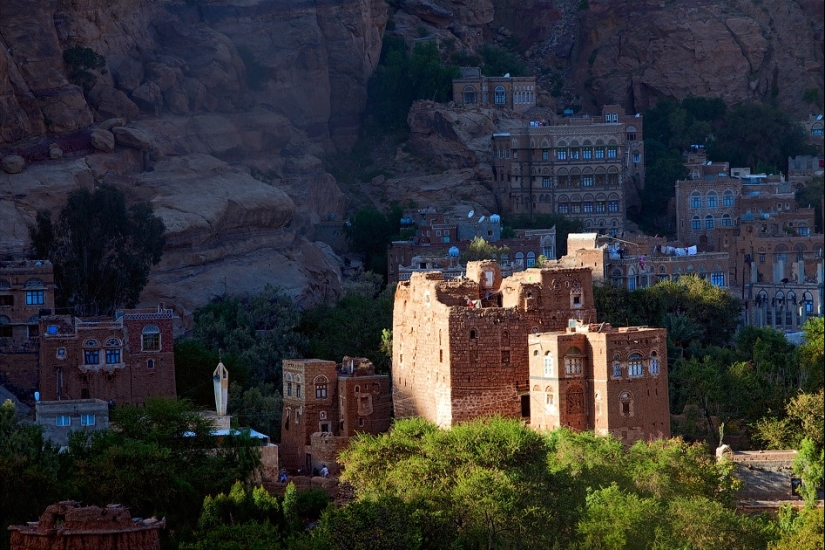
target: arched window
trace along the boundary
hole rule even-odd
[[[506,91],[504,86],[499,85],[494,88],[494,103],[497,105],[506,105]]]
[[[533,267],[535,264],[535,253],[531,251],[530,250],[527,254],[527,261],[526,265],[529,269],[529,267]]]
[[[159,351],[161,347],[161,337],[159,328],[155,325],[145,325],[142,330],[141,347],[142,351]]]
[[[723,207],[734,207],[734,193],[730,190],[725,190],[723,194]]]
[[[23,287],[27,289],[32,288],[46,288],[42,280],[38,278],[31,278],[26,281],[25,286]]]
[[[659,374],[659,361],[658,354],[655,350],[651,351],[649,363],[649,370],[650,374],[655,375]]]
[[[723,214],[722,217],[721,223],[722,227],[732,227],[732,220],[729,214]]]
[[[617,361],[613,363],[612,368],[612,376],[615,378],[620,378],[622,374],[621,369],[621,365],[622,364]]]
[[[701,220],[699,216],[695,214],[692,218],[691,223],[691,229],[694,230],[700,230],[701,228]]]
[[[110,338],[106,341],[105,358],[106,364],[117,364],[121,363],[121,343],[119,339],[115,338]]]
[[[776,257],[776,261],[780,261],[787,262],[787,252],[788,250],[786,246],[781,244],[776,246],[775,251]]]
[[[84,342],[84,364],[89,365],[98,365],[99,363],[100,355],[99,342],[94,339],[89,339]]]
[[[642,367],[642,356],[638,353],[632,353],[628,358],[628,376],[633,377],[641,376],[643,374]]]
[[[690,209],[697,209],[701,208],[701,194],[697,191],[693,191],[690,196]]]
[[[803,303],[805,310],[806,314],[809,314],[813,312],[813,296],[811,292],[806,291],[803,295]]]
[[[713,229],[714,227],[714,220],[712,215],[708,214],[705,218],[705,229]]]
[[[293,393],[293,376],[289,373],[285,373],[284,377],[285,383],[284,394],[288,397],[292,397]]]
[[[718,207],[718,196],[716,192],[712,190],[707,193],[706,204],[707,208],[714,208]]]
[[[805,245],[803,244],[797,244],[794,249],[795,253],[795,257],[796,261],[799,261],[804,259],[805,251],[806,253]]]
[[[315,387],[316,399],[326,399],[328,396],[328,380],[326,376],[319,375],[315,377],[314,382]]]
[[[584,357],[581,351],[578,347],[573,346],[569,348],[565,354],[565,373],[568,375],[577,375],[582,373],[583,369],[583,361]]]
[[[524,263],[524,254],[521,252],[517,252],[515,256],[515,263],[517,267],[523,267]]]
[[[472,104],[476,103],[476,91],[474,87],[467,85],[463,90],[463,102],[466,104]]]

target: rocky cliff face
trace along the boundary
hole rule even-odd
[[[325,244],[311,242],[314,222],[334,216],[342,220],[349,202],[318,160],[334,150],[353,144],[366,98],[366,83],[378,60],[388,7],[382,0],[258,0],[175,2],[160,0],[49,0],[37,3],[9,0],[0,6],[0,156],[17,154],[28,164],[22,173],[0,173],[0,249],[20,254],[28,246],[28,227],[38,209],[58,210],[71,190],[103,183],[119,186],[135,199],[150,200],[167,226],[168,247],[143,296],[143,301],[171,300],[184,316],[216,295],[256,291],[269,282],[283,287],[306,306],[337,297],[340,290],[340,261]],[[75,48],[88,48],[105,59],[103,67],[65,56]],[[47,155],[53,142],[66,157]]]
[[[576,104],[595,112],[602,103],[618,103],[636,112],[663,98],[681,99],[689,94],[724,98],[728,102],[774,99],[797,116],[823,107],[823,0],[647,0],[619,3],[608,0],[47,0],[0,2],[0,157],[16,152],[17,158],[0,177],[0,251],[22,252],[28,244],[28,226],[39,208],[58,209],[70,190],[105,183],[119,186],[134,198],[152,201],[169,228],[169,243],[162,265],[154,271],[144,301],[172,300],[183,314],[217,294],[258,290],[268,282],[282,285],[307,304],[335,297],[340,290],[339,260],[325,245],[311,242],[314,221],[344,218],[350,201],[321,161],[353,144],[366,98],[366,84],[378,61],[385,29],[391,16],[395,33],[411,41],[425,34],[437,38],[443,50],[475,52],[484,42],[499,42],[520,51],[544,88],[540,103],[550,111]],[[410,142],[388,161],[394,178],[380,177],[359,186],[364,200],[383,208],[388,201],[427,203],[446,211],[460,202],[488,211],[497,209],[490,190],[489,134],[517,121],[497,111],[462,109],[422,101],[409,112]],[[803,104],[803,91],[818,89],[819,105]],[[82,54],[85,47],[103,57],[103,67]]]
[[[819,110],[823,95],[823,0],[773,0],[675,1],[653,0],[622,2],[603,0],[556,0],[551,6],[539,1],[494,0],[496,19],[492,25],[504,27],[511,40],[527,53],[533,67],[543,67],[572,84],[563,100],[575,102],[575,94],[581,95],[585,108],[608,103],[621,104],[631,111],[641,111],[661,98],[680,99],[689,95],[719,97],[729,103],[775,99],[786,110],[800,116],[817,107],[802,103],[803,92],[811,87],[819,90]]]

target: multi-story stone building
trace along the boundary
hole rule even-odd
[[[494,192],[504,211],[519,213],[554,213],[581,220],[589,230],[616,235],[623,231],[629,197],[635,198],[632,207],[637,207],[638,194],[644,186],[643,120],[641,116],[628,116],[619,105],[605,105],[601,117],[566,117],[549,124],[530,122],[518,131],[496,133],[492,135]]]
[[[414,274],[409,282],[401,282],[396,291],[393,326],[393,403],[396,418],[421,416],[443,427],[493,414],[525,418],[539,430],[567,426],[577,429],[594,429],[624,437],[625,442],[670,436],[668,405],[665,338],[663,329],[613,329],[606,325],[591,325],[597,319],[592,296],[592,273],[590,267],[533,268],[502,280],[497,262],[488,261],[468,263],[466,279],[447,281],[437,272]],[[546,350],[571,372],[562,377],[552,360],[545,364]],[[569,415],[547,406],[568,402],[572,403]],[[624,415],[624,402],[633,406],[633,414]],[[614,407],[620,414],[611,415],[609,407]]]
[[[630,327],[614,328],[607,323],[595,324],[571,323],[566,332],[529,334],[531,401],[531,426],[540,429],[553,429],[562,425],[577,430],[591,430],[601,435],[612,435],[627,445],[639,440],[670,438],[667,373],[667,350],[665,328]]]
[[[51,314],[54,307],[54,296],[55,284],[52,264],[46,260],[0,261],[0,384],[7,385],[17,393],[29,397],[37,387],[38,379],[38,354],[39,318],[41,314]]]
[[[757,221],[759,232],[771,235],[787,234],[808,235],[814,231],[814,208],[797,208],[793,188],[780,177],[771,177],[763,175],[750,175],[740,177],[706,176],[702,179],[676,181],[676,203],[677,237],[680,242],[696,244],[702,250],[723,250],[725,237],[729,239],[741,233],[739,227],[742,222]]]
[[[344,357],[341,364],[317,359],[289,359],[283,361],[283,407],[280,458],[283,465],[289,468],[305,468],[309,473],[325,464],[331,471],[335,469],[337,452],[348,444],[349,438],[360,432],[374,434],[388,431],[390,424],[391,395],[389,385],[389,376],[377,374],[371,362],[364,358]]]
[[[460,71],[461,77],[453,80],[453,100],[456,105],[506,108],[519,112],[535,107],[537,94],[535,77],[512,77],[507,74],[500,77],[483,76],[478,67],[462,67]]]
[[[148,397],[162,396],[173,397],[176,393],[172,328],[173,311],[162,306],[156,308],[124,310],[111,318],[82,319],[65,315],[41,316],[40,321],[40,390],[43,401],[71,399],[98,399],[120,403],[141,404]]]
[[[787,179],[790,184],[803,184],[812,177],[817,176],[822,176],[825,171],[825,159],[820,155],[801,155],[788,158],[788,170]]]

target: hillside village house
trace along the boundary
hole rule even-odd
[[[38,348],[40,331],[39,320],[41,314],[51,314],[54,307],[55,284],[52,264],[46,260],[16,260],[14,261],[0,261],[0,383],[21,394],[33,395],[38,383]]]
[[[316,359],[284,359],[283,364],[283,407],[280,454],[281,464],[290,469],[301,469],[308,473],[321,469],[325,464],[333,474],[337,469],[336,458],[339,451],[347,445],[351,437],[359,433],[376,434],[386,432],[390,426],[391,395],[389,385],[389,376],[376,374],[373,364],[366,358],[344,357],[341,363]]]
[[[448,281],[438,272],[414,273],[408,282],[400,282],[396,292],[393,321],[393,405],[396,418],[421,416],[443,427],[489,415],[522,418],[538,429],[552,429],[562,426],[614,434],[628,444],[636,440],[670,437],[667,384],[665,330],[630,327],[615,329],[606,324],[597,325],[592,293],[592,272],[590,267],[531,268],[503,279],[497,261],[469,262],[466,278]]]
[[[559,214],[582,221],[588,231],[618,235],[623,232],[627,206],[627,198],[637,196],[644,186],[643,118],[639,115],[628,116],[620,106],[604,105],[601,117],[564,117],[550,123],[528,122],[522,129],[492,134],[493,172],[493,189],[504,210],[508,212],[532,214],[536,213]]]
[[[536,105],[537,91],[535,77],[511,77],[509,73],[499,77],[483,76],[478,67],[461,67],[460,72],[460,77],[453,80],[453,100],[456,105],[471,107],[476,106],[505,108],[518,112],[526,111]]]
[[[114,317],[83,319],[67,315],[47,315],[40,318],[40,390],[43,401],[73,399],[99,399],[118,403],[141,404],[147,397],[174,397],[176,393],[174,363],[174,341],[172,335],[173,311],[160,305],[156,308],[135,309],[119,311]]]

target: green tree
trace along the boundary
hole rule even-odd
[[[86,502],[102,505],[116,501],[130,507],[134,515],[167,517],[174,530],[194,526],[204,496],[228,490],[236,480],[248,478],[260,462],[260,455],[248,437],[233,438],[215,451],[216,442],[211,436],[214,425],[195,410],[190,401],[170,399],[148,399],[142,407],[128,406],[116,407],[111,416],[112,429],[91,433],[77,432],[71,436],[64,469],[71,473],[74,495]]]
[[[231,376],[244,384],[248,375],[249,385],[256,386],[266,383],[274,384],[279,389],[281,382],[281,359],[300,356],[300,351],[305,345],[305,340],[296,330],[300,320],[300,312],[291,298],[280,289],[267,284],[262,292],[245,298],[226,296],[196,310],[194,314],[194,338],[213,353],[220,352],[227,358],[227,364],[236,367]]]
[[[57,287],[56,300],[58,307],[70,307],[76,315],[112,315],[117,308],[136,306],[152,266],[160,261],[165,241],[165,227],[161,219],[155,216],[150,203],[139,203],[127,208],[124,194],[112,186],[100,186],[93,192],[84,189],[72,192],[56,223],[52,224],[49,212],[40,212],[30,233],[37,254],[53,262]]]
[[[387,497],[399,498],[420,511],[414,518],[421,531],[423,548],[476,547],[549,547],[557,540],[565,508],[556,506],[564,499],[564,490],[546,469],[547,439],[517,421],[492,418],[455,426],[449,430],[441,430],[421,419],[397,421],[389,434],[358,437],[340,456],[344,468],[343,479],[352,483],[360,500]],[[534,525],[543,525],[544,529],[536,530]]]
[[[414,521],[409,521],[419,512],[400,498],[390,497],[383,497],[378,499],[365,499],[356,501],[342,508],[330,507],[323,514],[317,528],[311,533],[312,548],[318,550],[415,550],[423,548],[420,530]]]
[[[802,386],[807,392],[822,388],[825,383],[825,346],[825,320],[821,317],[808,319],[802,328],[804,335],[803,344],[798,347],[798,356]]]
[[[802,441],[797,454],[793,462],[793,473],[801,478],[802,483],[799,489],[800,494],[804,499],[806,508],[814,508],[818,499],[818,489],[822,487],[825,479],[825,454],[821,446],[818,449],[815,442],[805,437]]]
[[[652,548],[656,533],[654,526],[661,521],[661,512],[659,504],[653,498],[646,498],[633,494],[624,493],[615,485],[593,491],[587,498],[586,511],[577,526],[578,535],[583,548],[611,550],[621,550],[629,548]]]
[[[325,304],[303,311],[299,329],[306,337],[308,342],[304,355],[323,359],[339,361],[345,356],[361,356],[369,358],[380,372],[389,372],[391,357],[387,356],[384,346],[384,331],[392,328],[392,313],[395,287],[391,285],[377,296],[349,291],[334,305]]]
[[[0,528],[4,534],[0,539],[0,549],[9,549],[9,538],[5,527],[11,524],[24,524],[40,516],[45,508],[59,498],[63,489],[59,479],[58,448],[43,438],[41,426],[25,422],[19,414],[11,400],[7,400],[0,405]]]
[[[498,46],[484,43],[479,50],[483,63],[481,68],[482,72],[485,76],[491,76],[500,77],[508,73],[513,77],[528,76],[528,71],[525,65],[513,52]]]
[[[799,124],[778,108],[769,104],[753,103],[745,103],[732,108],[725,117],[725,124],[718,128],[714,139],[710,144],[707,150],[709,158],[714,161],[728,161],[733,166],[748,166],[754,168],[761,163],[775,171],[787,172],[787,159],[802,154],[815,154],[811,146],[806,145],[804,132]]]
[[[483,238],[476,236],[468,245],[464,253],[463,252],[460,259],[463,264],[470,261],[476,261],[494,259],[499,259],[509,253],[509,248],[505,246],[496,246],[489,243]]]

